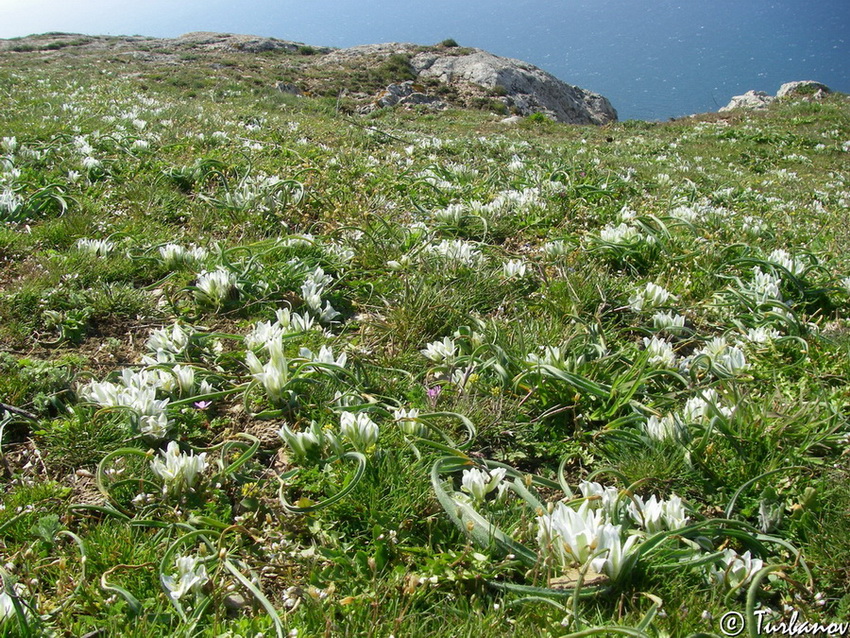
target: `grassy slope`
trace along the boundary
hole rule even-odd
[[[8,419],[1,431],[4,490],[0,532],[7,580],[44,619],[0,624],[5,635],[54,629],[61,634],[170,635],[193,628],[208,635],[274,633],[272,618],[234,574],[254,580],[286,629],[308,635],[457,635],[558,635],[584,627],[618,624],[636,627],[653,603],[641,591],[661,597],[664,610],[645,631],[678,635],[718,629],[715,619],[727,609],[744,609],[744,597],[710,581],[702,566],[677,566],[694,548],[672,536],[606,585],[608,594],[584,599],[572,611],[487,587],[493,581],[545,587],[561,568],[548,561],[523,566],[498,549],[467,540],[439,503],[429,477],[436,459],[450,453],[468,464],[494,461],[551,480],[539,488],[541,502],[563,499],[553,485],[560,462],[571,489],[587,478],[644,496],[683,497],[692,523],[706,518],[700,557],[733,547],[785,568],[753,589],[758,606],[793,605],[814,619],[845,618],[850,607],[847,460],[850,187],[847,172],[850,108],[845,96],[777,103],[768,113],[712,115],[662,124],[627,122],[597,130],[529,120],[507,129],[487,112],[380,112],[365,120],[338,114],[336,100],[284,97],[267,87],[293,73],[283,54],[210,59],[186,54],[178,67],[105,54],[68,55],[65,51],[5,52],[0,59],[0,137],[7,138],[1,151],[0,399],[37,417]],[[165,437],[140,436],[138,416],[86,402],[86,389],[155,354],[149,335],[176,322],[196,335],[160,361],[157,398],[170,398]],[[284,422],[297,432],[316,424],[335,433],[343,411],[367,413],[381,428],[377,446],[365,446],[366,472],[348,496],[306,515],[289,513],[279,497],[279,476],[287,476],[283,496],[303,505],[330,497],[351,479],[352,461],[320,464],[330,448],[301,459],[275,435]],[[342,314],[323,328],[289,334],[283,343],[291,383],[277,393],[251,380],[243,337],[282,307],[314,316],[302,284],[318,265],[331,277],[319,295]],[[144,453],[164,449],[168,439],[207,453],[208,467],[193,491],[163,490]],[[492,495],[478,508],[493,525],[537,552],[535,512],[516,495],[496,504]],[[171,606],[156,574],[174,574],[176,554],[207,555],[208,583]],[[673,437],[647,433],[650,418],[682,413],[687,401],[713,389],[717,398],[704,417],[680,418]],[[396,407],[464,415],[476,428],[475,438],[461,451],[465,430],[458,416],[429,416],[423,442],[390,413]],[[229,272],[238,285],[213,299],[196,287],[202,270]],[[166,262],[159,249],[169,242],[208,249],[200,259]],[[672,294],[655,308],[636,308],[635,295],[651,281]],[[325,346],[347,361],[308,367],[299,349]],[[430,360],[419,351],[449,336],[457,350],[448,360]],[[684,330],[663,332],[652,320],[662,309],[685,317]],[[192,388],[163,383],[177,364],[195,370]],[[643,345],[654,335],[673,345],[665,363]],[[78,247],[79,239],[109,239],[102,255]],[[759,325],[777,331],[762,344],[744,338]],[[512,259],[525,261],[525,275],[507,277],[502,265]],[[202,379],[214,389],[209,407],[196,407]],[[485,539],[493,528],[481,522],[462,526]],[[788,547],[800,550],[814,577],[812,582]],[[621,510],[622,534],[641,527]],[[719,336],[713,355],[695,356]],[[788,546],[759,538],[759,527]],[[263,364],[270,356],[259,344],[253,349]],[[729,363],[740,351],[748,365]]]

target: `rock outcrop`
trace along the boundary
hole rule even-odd
[[[719,109],[720,112],[725,112],[737,109],[742,109],[757,110],[767,108],[776,98],[763,91],[751,90],[742,95],[733,97],[727,105]]]
[[[487,103],[501,104],[503,112],[524,115],[543,113],[560,122],[575,124],[593,124],[600,125],[617,120],[617,113],[608,100],[600,95],[566,83],[533,65],[519,60],[501,57],[480,49],[453,47],[423,47],[407,43],[381,43],[354,47],[333,51],[322,58],[319,65],[375,66],[392,56],[403,56],[408,61],[416,83],[436,90],[441,86],[444,92],[448,91],[459,96],[461,102],[467,105]],[[377,103],[386,96],[383,90],[372,100]]]
[[[796,81],[783,84],[780,88],[776,95],[777,98],[804,96],[818,97],[826,94],[831,93],[831,89],[827,86],[819,82],[813,81]]]
[[[374,101],[361,109],[361,113],[367,113],[377,108],[397,106],[410,106],[423,105],[436,110],[442,110],[448,106],[444,101],[434,96],[427,95],[422,89],[412,81],[404,81],[406,82],[392,84],[376,97]]]
[[[576,124],[593,124],[600,125],[617,120],[617,113],[607,99],[600,95],[568,84],[535,66],[519,60],[501,57],[479,49],[475,49],[464,55],[445,55],[438,52],[423,52],[412,57],[411,63],[419,79],[434,78],[448,85],[482,87],[496,100],[505,104],[510,111],[523,115],[542,112],[561,122]]]
[[[720,112],[726,112],[736,109],[760,110],[765,108],[778,99],[800,97],[819,99],[831,92],[830,88],[823,84],[815,81],[796,81],[783,84],[774,97],[763,91],[749,91],[743,95],[733,97],[729,104],[719,109]]]

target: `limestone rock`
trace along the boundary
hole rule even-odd
[[[248,35],[207,32],[191,32],[180,36],[175,39],[176,43],[196,49],[218,51],[240,51],[248,53],[256,53],[281,49],[291,52],[297,51],[299,47],[298,43],[270,38]]]
[[[727,112],[736,109],[742,109],[757,110],[766,108],[776,99],[763,91],[759,91],[751,90],[740,96],[734,96],[726,106],[719,109],[720,112]]]
[[[777,98],[781,98],[800,95],[809,96],[822,95],[830,93],[831,89],[827,86],[821,83],[814,81],[795,81],[783,84],[780,88],[776,95]]]
[[[775,96],[771,96],[765,92],[752,90],[740,96],[734,96],[728,105],[719,109],[719,112],[725,112],[739,108],[754,110],[767,108],[771,103],[778,99],[793,97],[802,97],[820,99],[832,91],[829,87],[816,81],[796,81],[783,84]]]
[[[576,124],[603,124],[617,120],[616,112],[607,99],[602,96],[565,83],[554,76],[528,63],[514,59],[501,57],[479,49],[471,49],[471,53],[460,55],[448,55],[432,51],[419,53],[411,58],[411,64],[420,79],[433,78],[450,85],[482,87],[513,111],[522,115],[540,112],[551,114],[557,121]]]
[[[516,124],[524,119],[520,116],[514,115],[499,120],[499,124],[510,125]]]
[[[404,55],[409,59],[412,70],[416,75],[416,82],[426,85],[437,83],[447,85],[455,89],[461,100],[471,105],[482,98],[504,104],[504,109],[523,116],[541,112],[560,122],[579,124],[603,124],[617,120],[616,112],[607,99],[602,96],[568,84],[541,69],[523,61],[501,57],[479,49],[454,47],[446,49],[416,46],[412,43],[388,43],[364,45],[332,51],[316,63],[320,65],[357,65],[376,64],[392,55]]]
[[[374,101],[375,108],[388,107],[399,105],[404,106],[425,105],[435,109],[442,109],[447,107],[446,103],[436,97],[425,94],[420,88],[411,81],[404,81],[406,82],[391,84],[384,91],[377,95]]]
[[[296,85],[291,83],[281,82],[277,83],[275,88],[282,93],[290,95],[298,96],[302,96],[303,94],[302,90]]]

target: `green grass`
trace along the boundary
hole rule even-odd
[[[409,77],[409,59],[397,55],[370,69],[305,68],[324,53],[304,47],[296,54],[173,52],[145,44],[175,64],[89,50],[84,38],[14,42],[0,57],[0,87],[8,97],[0,114],[0,193],[0,255],[0,401],[19,410],[0,413],[0,543],[5,581],[29,612],[0,620],[0,635],[83,634],[97,630],[110,635],[363,635],[556,636],[619,625],[641,636],[718,633],[722,613],[791,606],[813,621],[844,620],[849,610],[846,447],[850,430],[850,261],[848,256],[850,104],[844,95],[786,100],[760,113],[707,114],[670,123],[625,122],[592,129],[529,118],[508,129],[486,112],[458,109],[431,115],[388,109],[360,118],[337,96],[342,88],[372,92]],[[580,483],[594,480],[620,497],[598,512],[632,548],[621,572],[603,560],[599,580],[558,590],[557,581],[577,568],[537,534],[549,510],[580,508]],[[728,549],[761,561],[771,574],[751,572],[731,591],[721,558]],[[634,508],[653,496],[672,511],[681,496],[688,520],[645,522]],[[494,488],[479,500],[463,496],[463,474],[487,466]],[[198,577],[170,598],[179,556]],[[304,85],[307,97],[283,96],[272,87],[281,78]],[[661,328],[660,312],[680,316],[680,328]],[[276,433],[284,426],[306,438],[288,444]],[[169,441],[182,455],[165,464]],[[415,421],[393,412],[418,410]]]

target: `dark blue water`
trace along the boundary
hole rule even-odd
[[[415,3],[402,0],[197,0],[147,0],[143,3],[124,0],[80,0],[70,3],[47,0],[0,0],[0,38],[50,31],[70,31],[98,34],[138,34],[168,37],[199,30],[255,34],[336,47],[392,41],[432,44],[451,37],[463,45],[483,48],[500,55],[527,60],[571,83],[608,96],[622,119],[661,119],[714,110],[751,88],[775,93],[782,82],[806,79],[820,80],[836,90],[850,93],[850,0],[423,0]],[[104,10],[114,5],[124,5],[120,11]]]

